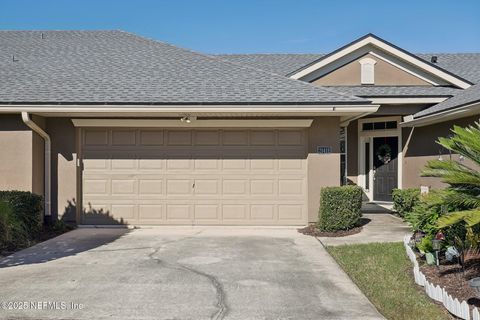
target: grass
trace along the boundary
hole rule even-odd
[[[437,305],[421,291],[413,281],[412,268],[411,262],[407,259],[404,248],[402,243],[375,243],[367,244],[336,246],[327,247],[328,251],[368,298],[387,319],[420,319],[424,320],[451,319],[447,312]]]

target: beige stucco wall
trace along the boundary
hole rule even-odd
[[[417,127],[413,129],[405,127],[402,131],[402,138],[404,142],[403,179],[403,188],[410,188],[424,186],[428,186],[432,188],[440,188],[445,186],[438,178],[433,178],[421,177],[420,174],[427,161],[439,158],[440,153],[443,159],[449,159],[449,152],[435,142],[440,137],[445,137],[451,134],[451,130],[454,125],[463,126],[467,126],[479,120],[479,116],[474,116],[422,127]],[[452,159],[458,160],[458,155],[452,155]],[[467,160],[464,164],[471,165]]]
[[[415,76],[392,65],[385,61],[370,54],[367,54],[342,66],[339,68],[327,74],[312,82],[312,83],[320,86],[347,85],[361,85],[361,66],[358,61],[366,57],[376,60],[374,77],[375,79],[375,85],[431,85],[431,84]]]
[[[76,199],[76,188],[77,184],[76,173],[76,163],[77,159],[75,139],[75,129],[70,119],[66,118],[47,118],[47,130],[50,135],[52,143],[52,210],[54,215],[69,221],[75,221]]]
[[[38,194],[44,194],[44,165],[45,161],[44,152],[44,142],[43,138],[36,133],[33,133],[31,130],[32,134],[32,192]],[[45,118],[37,116],[32,116],[31,119],[40,127],[45,130]]]
[[[338,117],[321,117],[315,119],[308,132],[309,141],[308,142],[308,154],[307,158],[308,174],[308,219],[310,223],[318,220],[318,215],[320,200],[320,189],[325,186],[338,186],[340,183],[340,165],[339,144],[340,134],[339,130],[340,126],[340,121]],[[328,146],[332,147],[332,154],[317,154],[317,146]]]
[[[19,114],[13,115],[0,115],[0,164],[0,190],[15,190],[30,191],[40,195],[44,194],[44,140],[24,124]],[[62,217],[68,212],[74,219],[74,211],[69,203],[76,198],[76,175],[75,130],[69,118],[46,118],[35,116],[31,116],[34,122],[49,133],[52,141],[52,212],[54,216]]]
[[[10,190],[33,191],[33,187],[34,183],[32,161],[33,163],[33,156],[32,147],[33,143],[31,130],[22,122],[20,115],[0,115],[0,150],[3,150],[0,153],[0,190]]]

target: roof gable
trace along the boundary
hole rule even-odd
[[[427,79],[435,85],[449,84],[464,89],[470,87],[472,83],[439,67],[380,38],[372,34],[369,34],[316,60],[289,74],[288,76],[294,79],[309,81],[316,79],[323,75],[328,73],[358,57],[372,52],[388,62],[407,71],[412,71],[418,76],[423,79]]]

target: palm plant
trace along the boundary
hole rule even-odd
[[[473,226],[480,224],[480,173],[477,168],[480,168],[480,123],[478,122],[466,128],[455,126],[452,131],[453,135],[447,138],[438,138],[440,139],[436,142],[453,153],[471,161],[474,167],[467,166],[464,162],[450,160],[446,161],[436,160],[429,161],[422,173],[422,176],[435,177],[441,178],[448,186],[440,195],[445,205],[450,208],[455,208],[454,212],[441,216],[437,222],[438,228],[443,228],[463,222],[470,231]]]

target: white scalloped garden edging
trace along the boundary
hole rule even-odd
[[[425,287],[426,294],[431,298],[442,303],[445,308],[452,314],[464,320],[480,320],[480,311],[475,307],[470,315],[470,308],[466,301],[460,302],[456,297],[455,299],[450,295],[449,295],[445,289],[434,285],[428,282],[424,274],[420,271],[417,259],[415,253],[409,245],[410,240],[410,236],[406,235],[404,238],[404,245],[408,256],[414,266],[413,270],[415,282],[419,285]]]

